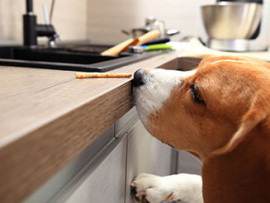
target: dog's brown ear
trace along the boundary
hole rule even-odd
[[[246,139],[249,134],[249,132],[253,129],[261,122],[265,119],[269,112],[269,104],[266,104],[264,97],[259,97],[261,99],[258,99],[258,95],[257,96],[251,107],[248,112],[243,115],[242,119],[241,124],[236,132],[225,146],[214,151],[214,154],[222,154],[227,153],[232,151],[245,139]]]

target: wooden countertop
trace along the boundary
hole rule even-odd
[[[132,78],[92,79],[75,79],[74,75],[74,71],[68,71],[12,67],[0,66],[0,171],[0,196],[1,202],[20,202],[33,192],[81,152],[98,137],[102,134],[120,118],[133,106],[131,92],[132,88],[131,83]],[[166,54],[156,56],[146,60],[122,67],[111,72],[120,72],[133,73],[140,68],[156,68],[176,58],[179,53],[175,52],[171,52]],[[220,55],[231,54],[227,52],[218,52],[208,49],[195,40],[182,55],[189,56],[193,56],[213,54]],[[252,56],[262,58],[266,60],[270,60],[270,52],[253,53]]]
[[[133,106],[131,92],[131,78],[95,79],[75,79],[74,75],[74,71],[66,71],[0,66],[0,73],[0,180],[0,196],[1,202],[17,202],[23,200],[45,182],[60,169],[63,167],[103,133],[121,117]],[[175,51],[148,59],[134,64],[128,65],[111,72],[121,72],[132,73],[140,68],[155,68],[173,59],[178,55]]]

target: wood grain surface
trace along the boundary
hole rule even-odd
[[[42,69],[24,68],[1,66],[0,71],[0,175],[0,198],[1,202],[20,202],[32,193],[76,156],[112,125],[121,117],[133,106],[131,78],[111,78],[85,79],[83,80],[75,79],[73,71],[65,71]],[[139,62],[116,69],[111,72],[134,73],[137,69],[144,68],[152,68],[170,66],[178,60],[173,60],[178,56],[179,52],[172,52],[161,55]],[[269,53],[264,53],[264,59],[270,59]]]
[[[111,126],[133,106],[132,98],[132,94],[131,78],[107,78],[77,80],[74,76],[74,72],[70,71],[64,71],[40,69],[8,67],[0,66],[0,72],[0,179],[0,196],[1,202],[20,202],[33,192],[60,169],[64,166]],[[172,53],[161,55],[133,64],[118,69],[113,72],[133,73],[140,68],[155,68],[175,58],[177,54],[173,52]]]

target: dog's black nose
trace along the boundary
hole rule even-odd
[[[140,69],[136,71],[134,75],[133,83],[134,87],[136,87],[140,86],[144,84],[143,78],[144,72],[144,70]]]

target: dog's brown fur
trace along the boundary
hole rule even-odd
[[[150,114],[146,126],[151,133],[153,135],[162,141],[180,150],[184,150],[188,151],[204,160],[202,175],[203,179],[203,194],[205,203],[214,202],[222,203],[235,202],[270,202],[270,115],[270,64],[258,59],[243,57],[233,57],[225,56],[223,57],[210,57],[202,61],[199,65],[196,74],[186,79],[183,84],[173,91],[170,98],[164,103],[162,108]],[[198,84],[200,94],[206,105],[194,103],[190,95],[190,85],[195,82]],[[221,59],[225,59],[225,62],[212,63]],[[238,63],[237,60],[242,61],[246,63]],[[232,62],[229,60],[236,60],[236,62]]]

